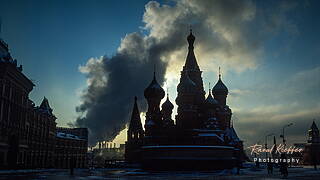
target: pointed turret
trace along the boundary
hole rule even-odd
[[[41,104],[40,105],[39,109],[44,112],[50,115],[52,115],[52,111],[53,111],[49,104],[48,99],[45,97],[44,97]]]
[[[309,139],[308,140],[309,143],[320,143],[320,137],[319,130],[315,122],[314,120],[308,132]]]
[[[312,130],[319,131],[319,130],[314,120],[313,122],[310,129]]]
[[[127,133],[127,141],[125,145],[125,157],[126,161],[131,162],[139,162],[141,157],[140,148],[141,147],[143,143],[144,133],[141,122],[140,113],[138,107],[137,101],[137,97],[134,97],[134,103],[131,116],[129,127]],[[110,147],[111,148],[112,147],[112,143],[111,142]],[[114,147],[115,149],[115,144]]]
[[[131,116],[131,118],[128,130],[128,141],[133,140],[133,139],[136,140],[141,139],[143,137],[144,133],[141,122],[140,114],[137,103],[137,97],[135,97],[134,100],[134,104]]]

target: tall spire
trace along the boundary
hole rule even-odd
[[[140,118],[140,114],[137,103],[137,98],[135,95],[134,100],[134,104],[131,116],[131,118],[129,126],[129,130],[135,131],[137,130],[141,130],[142,128],[141,120]]]
[[[144,132],[142,126],[139,109],[138,108],[137,102],[137,98],[135,95],[134,100],[134,104],[132,112],[131,117],[127,134],[128,140],[129,141],[133,140],[137,140],[143,137],[144,136]]]
[[[318,130],[317,124],[316,126],[314,119],[310,129],[314,130]]]
[[[190,33],[187,38],[188,43],[189,45],[188,50],[188,54],[186,59],[185,66],[184,65],[183,70],[187,70],[192,71],[197,70],[195,71],[200,71],[200,69],[197,63],[194,53],[194,45],[195,37],[192,32],[192,29],[190,29]]]
[[[219,79],[221,79],[221,67],[219,65]]]
[[[189,44],[189,48],[193,48],[194,40],[195,42],[195,37],[192,33],[192,29],[190,27],[190,33],[188,37],[187,36],[187,40]]]
[[[313,120],[312,124],[308,132],[309,136],[308,143],[320,143],[320,133],[318,128],[314,120]]]

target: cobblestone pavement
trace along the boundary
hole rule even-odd
[[[184,171],[176,172],[148,172],[137,169],[97,169],[93,170],[83,169],[77,169],[74,171],[74,175],[70,175],[68,170],[63,170],[52,169],[48,170],[35,170],[13,171],[0,171],[0,180],[40,180],[44,179],[53,180],[73,180],[96,179],[118,179],[122,180],[131,179],[166,179],[183,180],[188,179],[192,180],[205,179],[219,179],[223,180],[242,179],[263,179],[267,180],[272,179],[282,179],[278,169],[275,169],[274,175],[268,175],[265,169],[242,169],[240,175],[236,175],[234,170],[228,170],[209,172],[182,172]],[[304,168],[289,168],[289,175],[287,179],[320,179],[320,170],[315,170],[309,166]]]

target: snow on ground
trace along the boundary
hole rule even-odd
[[[144,171],[140,169],[132,169],[128,168],[116,169],[102,169],[96,169],[92,170],[84,169],[75,169],[74,175],[70,175],[69,170],[63,169],[29,170],[20,170],[16,171],[8,170],[10,171],[0,170],[0,180],[40,180],[44,179],[55,180],[73,180],[96,179],[118,179],[122,180],[133,179],[172,179],[176,180],[201,179],[222,179],[226,180],[239,179],[280,179],[282,178],[279,172],[279,169],[274,169],[274,175],[268,175],[266,169],[261,169],[251,168],[241,169],[240,175],[236,175],[236,169],[229,170],[213,171],[194,172],[186,171],[173,171],[169,172],[159,171]],[[320,170],[314,170],[313,167],[296,167],[292,168],[289,168],[289,175],[288,179],[320,179]]]

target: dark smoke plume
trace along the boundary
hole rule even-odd
[[[158,82],[162,84],[164,81],[164,75],[167,67],[167,63],[161,60],[161,56],[174,50],[182,44],[178,39],[163,40],[159,42],[152,38],[147,38],[138,33],[134,33],[127,36],[122,43],[122,49],[114,56],[110,58],[106,57],[95,60],[93,59],[89,60],[86,66],[81,68],[82,72],[87,73],[88,81],[88,87],[86,91],[82,96],[83,103],[76,108],[77,112],[85,113],[83,117],[79,117],[76,122],[76,126],[88,127],[90,131],[90,143],[94,145],[97,141],[102,140],[111,141],[124,128],[129,119],[129,114],[131,110],[132,102],[134,95],[138,96],[140,105],[140,111],[146,111],[146,103],[143,96],[144,88],[146,88],[153,78],[154,67],[156,67],[156,74]]]
[[[274,16],[261,15],[259,19],[255,4],[251,1],[219,0],[204,0],[194,1],[184,0],[175,2],[173,6],[163,5],[153,1],[146,4],[143,18],[145,34],[135,33],[128,34],[122,41],[117,53],[113,57],[91,58],[84,67],[80,67],[80,71],[87,76],[88,87],[83,93],[81,98],[82,102],[75,110],[80,114],[74,125],[78,127],[88,127],[90,132],[90,144],[92,145],[101,140],[111,141],[124,128],[129,120],[129,115],[132,105],[133,97],[138,96],[140,111],[146,111],[146,102],[143,96],[143,92],[152,79],[154,65],[155,65],[158,82],[162,85],[165,80],[165,74],[169,72],[178,77],[184,61],[187,49],[186,37],[189,32],[189,28],[191,24],[196,36],[195,49],[198,60],[204,70],[215,71],[217,62],[227,68],[241,71],[257,67],[257,57],[262,51],[261,42],[266,38],[266,34],[275,32],[280,28],[287,25],[285,17],[280,10],[272,14]],[[273,18],[283,17],[273,23],[268,32],[256,29],[267,25]]]

